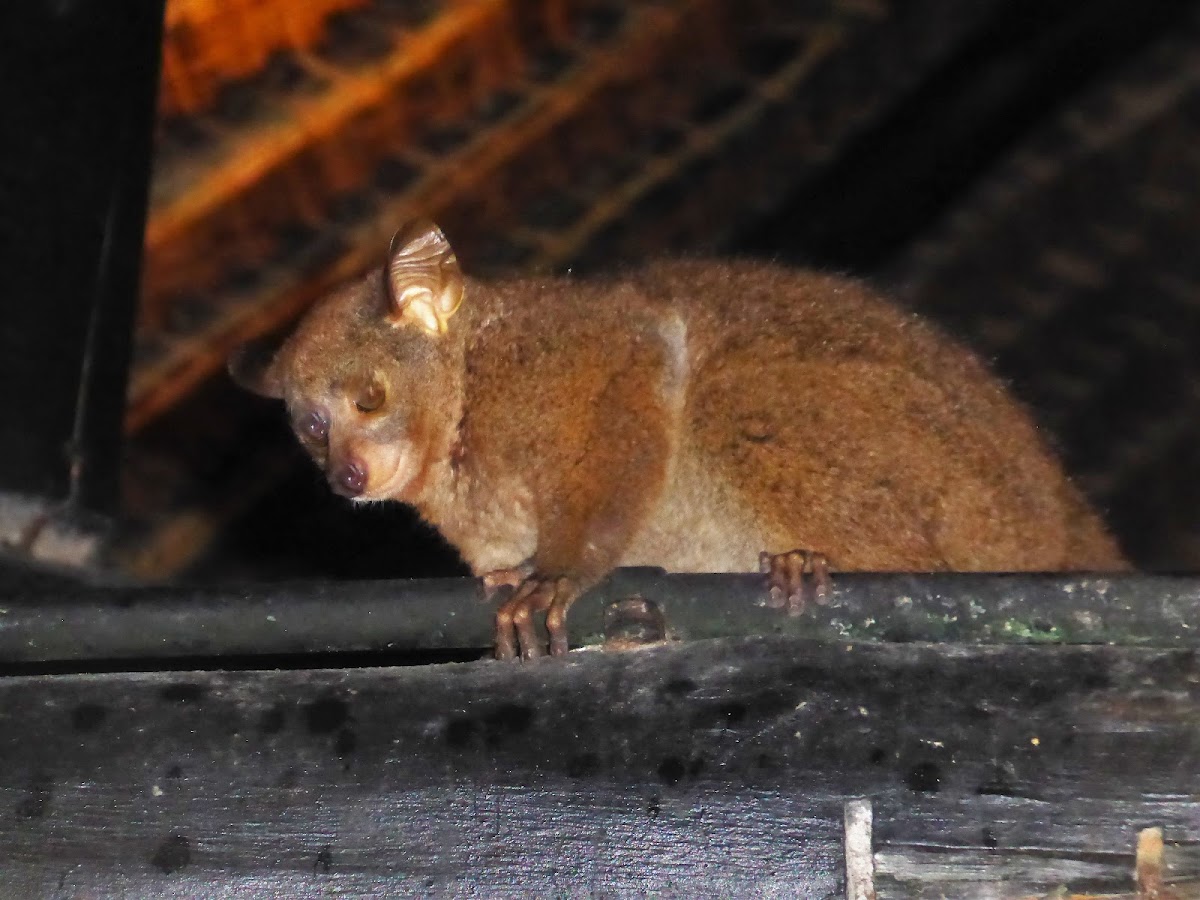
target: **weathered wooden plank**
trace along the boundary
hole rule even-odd
[[[1128,892],[1132,887],[1133,853],[1096,854],[1100,858],[1083,859],[1040,852],[975,849],[940,850],[905,848],[901,851],[884,850],[876,854],[877,896],[880,900],[899,898],[940,897],[1014,898],[1044,895],[1070,883],[1078,890],[1112,893],[1123,888]]]
[[[974,900],[1027,900],[1031,898],[1052,897],[1067,900],[1142,900],[1161,896],[1167,900],[1197,900],[1200,896],[1200,881],[1194,867],[1181,876],[1185,864],[1173,847],[1167,847],[1163,857],[1166,878],[1159,882],[1160,893],[1139,893],[1134,876],[1134,854],[1095,854],[1088,858],[1069,857],[1031,851],[1009,851],[970,849],[921,850],[914,848],[881,851],[876,856],[875,900],[943,900],[947,898],[970,898]]]
[[[890,814],[873,836],[876,847],[873,886],[877,900],[914,900],[927,897],[1018,898],[1065,895],[1066,885],[1071,885],[1071,894],[1086,891],[1089,897],[1133,900],[1137,896],[1135,881],[1151,886],[1172,891],[1168,900],[1200,899],[1200,850],[1195,841],[1196,799],[1165,801],[1148,798],[1136,804],[1080,799],[1052,804],[1010,797],[958,798],[947,803],[892,804]],[[924,843],[912,842],[913,819],[922,821]],[[1191,835],[1191,841],[1164,840],[1163,834]],[[1023,808],[1023,814],[1012,815],[1013,807]]]
[[[1195,832],[1196,799],[1184,790],[1185,778],[1178,793],[1170,794],[1151,793],[1136,799],[1136,809],[1123,800],[1099,799],[1088,796],[1045,796],[1039,785],[1028,780],[986,786],[985,791],[1006,789],[1008,793],[979,793],[945,796],[939,794],[878,799],[874,804],[874,846],[899,852],[906,847],[934,852],[962,849],[1061,853],[1064,857],[1103,854],[1120,856],[1127,861],[1126,873],[1133,873],[1134,839],[1139,828],[1161,826],[1172,842],[1173,852],[1185,871],[1195,868],[1200,873],[1200,861],[1183,841],[1200,839]],[[926,824],[923,832],[913,836],[909,825],[914,818]]]
[[[342,891],[363,896],[561,894],[704,896],[841,896],[844,803],[859,796],[875,800],[876,855],[896,839],[931,852],[966,836],[985,865],[982,824],[997,811],[1007,818],[991,841],[1018,843],[1030,868],[1043,856],[1103,861],[1111,834],[1125,834],[1124,854],[1138,827],[1162,823],[1173,840],[1200,841],[1200,668],[1193,651],[1080,647],[957,647],[809,642],[788,637],[687,642],[622,653],[578,652],[563,660],[330,670],[127,673],[0,678],[0,848],[8,884],[30,896],[307,896]]]

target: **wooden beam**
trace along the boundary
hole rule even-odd
[[[1200,672],[1194,651],[1090,647],[819,643],[785,636],[685,642],[623,652],[581,652],[528,664],[476,663],[409,667],[48,675],[0,678],[0,828],[5,890],[15,896],[254,896],[374,895],[845,896],[844,819],[847,801],[871,800],[877,897],[998,897],[1132,893],[1137,828],[1162,827],[1168,851],[1200,842]],[[1200,871],[1172,870],[1179,884]]]

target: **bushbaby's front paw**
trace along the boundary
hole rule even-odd
[[[806,586],[811,597],[820,604],[827,602],[830,589],[829,564],[825,555],[808,550],[799,549],[773,555],[765,551],[760,554],[760,571],[767,576],[767,585],[770,596],[769,605],[775,608],[786,608],[790,615],[798,615],[803,611],[806,600]]]
[[[568,650],[568,638],[566,626],[567,611],[578,595],[579,589],[576,582],[566,577],[542,577],[534,575],[521,582],[513,595],[500,606],[496,614],[495,651],[497,659],[515,659],[519,653],[521,658],[527,660],[546,655],[546,649],[537,632],[534,615],[546,611],[546,628],[549,634],[549,654],[556,656],[565,655]]]

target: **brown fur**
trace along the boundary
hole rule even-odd
[[[307,445],[332,478],[347,460],[358,460],[369,475],[361,499],[395,498],[412,504],[455,545],[478,574],[529,561],[541,576],[568,575],[584,587],[618,564],[653,564],[684,571],[753,571],[761,549],[777,553],[800,546],[824,553],[839,570],[1115,570],[1127,567],[1113,541],[1066,477],[1029,419],[979,361],[933,328],[847,280],[759,262],[662,262],[625,277],[596,280],[525,278],[486,283],[465,279],[462,304],[442,334],[384,318],[390,295],[379,273],[330,297],[310,314],[253,386],[287,401],[295,422],[316,407],[330,418],[328,448]],[[372,382],[382,382],[386,399],[379,409],[362,413],[353,404]]]

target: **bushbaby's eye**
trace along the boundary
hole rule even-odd
[[[372,379],[360,393],[355,402],[357,409],[361,412],[372,412],[378,410],[383,404],[385,397],[385,389],[379,381]]]
[[[312,411],[303,417],[298,424],[298,429],[304,437],[319,442],[323,442],[328,438],[329,426],[327,418],[320,411]]]

